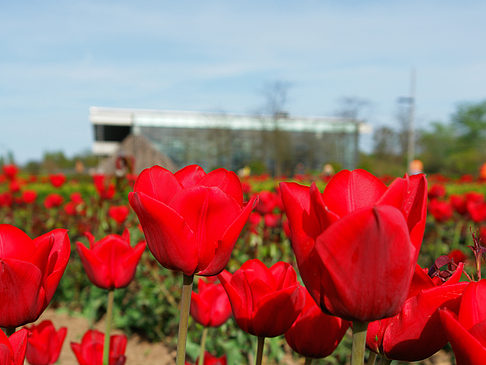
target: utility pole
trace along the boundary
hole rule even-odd
[[[408,139],[407,164],[407,169],[410,170],[410,163],[414,160],[415,154],[415,134],[414,127],[415,105],[415,98],[416,76],[416,72],[414,67],[411,71],[410,90],[409,117]]]
[[[408,108],[407,145],[407,171],[411,174],[410,167],[410,163],[414,160],[415,154],[415,136],[414,125],[415,105],[415,101],[416,73],[413,67],[411,71],[410,84],[410,93],[408,97],[399,97],[398,100],[399,103],[407,104]]]

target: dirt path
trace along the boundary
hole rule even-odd
[[[64,326],[68,329],[66,338],[63,345],[58,364],[63,365],[79,365],[70,347],[70,342],[81,342],[81,338],[90,327],[90,323],[87,319],[80,316],[74,316],[69,314],[48,309],[43,314],[37,322],[47,319],[51,320],[57,329]],[[168,349],[161,343],[149,343],[145,341],[141,341],[136,335],[129,338],[126,351],[127,361],[127,365],[145,365],[152,364],[167,365],[174,364],[175,352],[169,353]],[[102,320],[93,327],[96,329],[104,332],[104,322]],[[114,333],[120,333],[115,330]]]

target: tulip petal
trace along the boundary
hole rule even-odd
[[[391,319],[385,333],[383,340],[383,349],[384,353],[388,358],[398,360],[410,362],[423,360],[431,356],[440,349],[447,343],[447,339],[446,335],[442,329],[439,314],[437,310],[440,308],[446,308],[454,312],[458,311],[463,292],[468,283],[463,283],[448,285],[444,285],[427,290],[421,292],[417,295],[408,299],[404,304],[399,314]]]
[[[193,232],[180,215],[170,207],[152,198],[141,192],[129,194],[129,200],[131,205],[135,211],[142,225],[149,249],[162,266],[174,270],[181,270],[187,275],[193,275],[198,264],[197,249]]]
[[[358,169],[353,171],[343,170],[337,173],[328,183],[323,193],[323,198],[326,205],[330,210],[339,216],[343,217],[348,214],[359,209],[372,207],[385,192],[387,188],[385,184],[379,179],[365,170]]]
[[[113,285],[112,277],[108,269],[108,265],[109,263],[104,260],[102,260],[100,256],[95,254],[94,252],[86,247],[82,243],[78,242],[76,244],[78,253],[86,273],[91,282],[97,286],[101,288],[108,289],[112,289]]]
[[[445,330],[446,330],[448,339],[452,346],[455,356],[457,365],[475,365],[483,363],[483,362],[486,357],[486,349],[471,333],[467,331],[461,323],[457,320],[452,312],[446,309],[440,309],[439,311],[441,320]]]
[[[182,189],[181,185],[174,175],[168,170],[160,166],[155,166],[143,170],[137,179],[134,186],[134,192],[143,192],[154,199],[168,204],[175,194]]]
[[[230,258],[232,251],[237,240],[242,231],[255,204],[257,197],[254,196],[241,211],[239,215],[235,219],[227,228],[217,246],[215,255],[207,267],[199,272],[199,275],[216,275],[225,267]]]
[[[184,220],[194,233],[195,246],[197,250],[198,266],[196,271],[204,271],[214,258],[219,245],[219,241],[223,239],[224,234],[227,229],[241,214],[241,208],[232,197],[228,196],[219,188],[198,186],[193,188],[183,190],[179,194],[175,196],[171,204],[172,208],[179,213]]]
[[[32,254],[36,251],[35,247],[36,247],[31,238],[24,232],[18,228],[9,224],[0,224],[0,259],[7,257],[24,261],[32,262]],[[15,245],[11,243],[15,241]]]
[[[269,337],[273,337],[281,335],[287,331],[291,326],[300,313],[304,305],[304,293],[300,290],[306,290],[299,285],[294,286],[273,292],[259,299],[258,306],[254,309],[255,313],[252,322],[252,330],[248,332],[258,336]]]
[[[0,302],[0,326],[5,327],[16,327],[32,321],[36,319],[36,309],[41,283],[42,274],[38,267],[28,262],[5,258],[0,260],[0,298],[3,298]]]
[[[135,274],[138,263],[146,247],[145,241],[138,243],[135,247],[131,248],[125,252],[123,257],[120,258],[120,262],[114,264],[112,268],[112,274],[114,281],[115,288],[119,288],[126,287],[132,280]]]
[[[349,215],[332,225],[317,239],[316,249],[324,268],[322,275],[322,286],[325,290],[320,305],[332,314],[351,320],[371,321],[395,315],[405,300],[409,289],[414,267],[415,250],[410,241],[408,230],[403,214],[396,208],[389,206],[377,206],[373,208],[363,209]]]
[[[11,345],[14,356],[14,360],[13,365],[23,365],[24,361],[27,344],[27,339],[29,335],[28,330],[23,328],[13,334],[9,337],[9,341]]]
[[[240,181],[238,177],[233,171],[229,171],[223,168],[219,168],[210,172],[199,181],[199,185],[209,187],[218,187],[228,195],[233,197],[238,204],[241,205],[243,204],[243,194],[241,185]]]
[[[461,307],[458,318],[461,324],[468,330],[478,323],[486,320],[486,306],[482,304],[486,302],[486,280],[482,280],[470,283],[464,292],[461,303]]]
[[[196,165],[188,165],[175,173],[174,175],[184,189],[191,188],[197,186],[201,180],[203,178],[207,175],[200,166]]]

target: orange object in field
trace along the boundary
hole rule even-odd
[[[480,169],[479,176],[481,180],[486,180],[486,163],[483,163]]]
[[[412,175],[424,172],[423,167],[424,169],[423,165],[422,161],[421,161],[417,159],[412,161],[411,161],[409,165],[409,171],[411,175]]]

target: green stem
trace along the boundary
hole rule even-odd
[[[442,241],[444,234],[444,228],[443,228],[441,223],[436,222],[437,232],[437,240],[435,246],[434,259],[433,257],[434,262],[442,253]]]
[[[392,361],[393,360],[388,359],[383,356],[381,359],[381,365],[390,365]]]
[[[103,357],[103,365],[109,365],[109,358],[110,340],[113,312],[114,294],[114,290],[112,289],[108,291],[108,296],[107,305],[105,334],[104,342]]]
[[[256,361],[256,365],[261,365],[262,363],[263,353],[265,337],[260,337],[259,335],[258,339],[257,352]]]
[[[366,335],[368,324],[368,322],[353,321],[353,329],[352,327],[353,333],[352,337],[353,339],[352,346],[351,365],[364,365],[364,359],[366,340]]]
[[[372,351],[371,350],[368,358],[367,365],[374,365],[376,361],[377,355],[378,354]]]
[[[208,329],[207,327],[204,327],[202,334],[200,348],[200,352],[198,365],[204,365],[205,348],[205,344],[207,335]]]
[[[177,347],[176,365],[185,365],[185,357],[187,336],[188,324],[189,312],[191,300],[191,295],[193,283],[193,275],[188,276],[188,275],[183,274],[183,283],[180,313],[179,327]]]
[[[451,250],[454,249],[458,249],[460,246],[460,241],[461,235],[463,228],[463,223],[462,219],[458,221],[455,227],[454,232],[453,241],[451,246]]]
[[[304,365],[311,365],[313,359],[308,357],[306,357]]]

